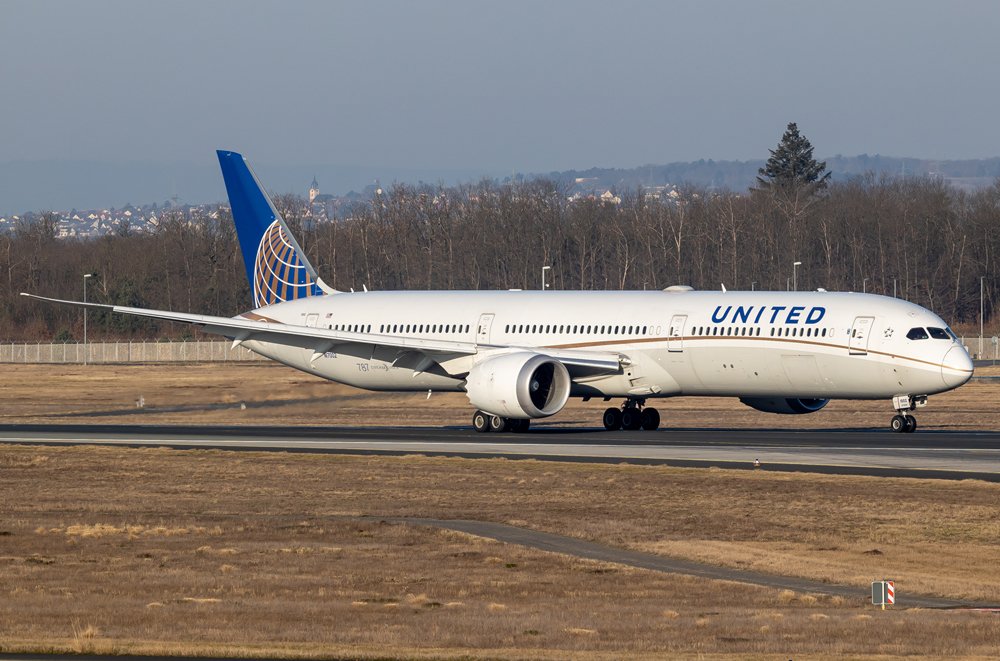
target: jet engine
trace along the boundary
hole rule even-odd
[[[570,392],[571,380],[566,367],[556,359],[544,355],[525,352],[516,352],[486,359],[472,368],[466,380],[466,391],[472,406],[492,414],[517,419],[548,417],[559,412],[566,403]]]
[[[742,403],[757,410],[770,413],[787,414],[804,414],[817,412],[828,404],[829,399],[791,398],[739,398]]]

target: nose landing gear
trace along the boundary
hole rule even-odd
[[[656,408],[648,407],[644,408],[645,400],[641,399],[627,399],[621,409],[610,407],[604,413],[602,421],[606,430],[611,431],[620,429],[631,430],[637,430],[641,429],[651,431],[656,430],[660,423],[660,416]]]
[[[892,418],[890,422],[890,428],[893,432],[900,433],[911,433],[915,431],[917,427],[917,420],[909,413],[917,408],[925,407],[928,399],[926,395],[913,396],[907,395],[898,395],[893,397],[893,408],[898,412]]]

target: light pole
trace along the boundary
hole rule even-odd
[[[800,261],[794,261],[793,264],[793,291],[797,291],[797,267],[803,263]]]
[[[752,281],[751,286],[751,291],[755,291],[755,289],[756,281]]]
[[[97,275],[96,273],[87,273],[83,275],[83,292],[84,314],[83,336],[84,340],[84,357],[83,361],[84,365],[88,365],[87,323],[87,310],[86,306],[87,300],[87,280]]]
[[[866,285],[869,278],[864,278],[863,281],[863,293],[866,293]]]
[[[897,278],[893,278],[893,297],[897,299]]]
[[[546,272],[552,267],[547,265],[542,267],[542,290],[545,291],[547,287],[546,280]]]
[[[979,357],[981,360],[983,352],[984,306],[984,282],[985,276],[980,276],[980,327],[979,350]]]

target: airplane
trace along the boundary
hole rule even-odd
[[[253,309],[231,318],[21,295],[46,301],[108,309],[112,312],[190,324],[286,365],[328,380],[377,391],[463,391],[475,411],[471,419],[476,432],[526,432],[531,421],[559,414],[569,398],[623,400],[603,413],[605,429],[656,430],[662,421],[651,401],[676,396],[736,397],[746,406],[776,414],[811,414],[820,410],[832,399],[892,401],[891,431],[909,433],[917,429],[913,411],[927,405],[928,396],[960,387],[972,377],[973,361],[955,334],[938,315],[913,303],[884,296],[843,292],[697,291],[685,285],[654,291],[337,291],[321,280],[241,153],[217,152],[253,297]]]

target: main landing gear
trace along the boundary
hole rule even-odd
[[[915,431],[917,427],[917,420],[909,413],[917,408],[921,408],[927,405],[927,395],[916,396],[902,395],[893,396],[893,407],[898,413],[891,418],[890,427],[893,432],[900,433],[911,433]]]
[[[641,399],[627,399],[621,409],[612,407],[605,410],[603,417],[603,423],[606,430],[612,431],[620,429],[631,430],[637,430],[641,429],[651,431],[656,430],[660,423],[660,416],[658,410],[651,407],[643,408],[645,402]]]
[[[473,425],[476,431],[481,433],[490,432],[505,432],[522,433],[528,431],[530,424],[530,419],[520,419],[506,418],[488,413],[480,410],[476,410],[473,416]]]

